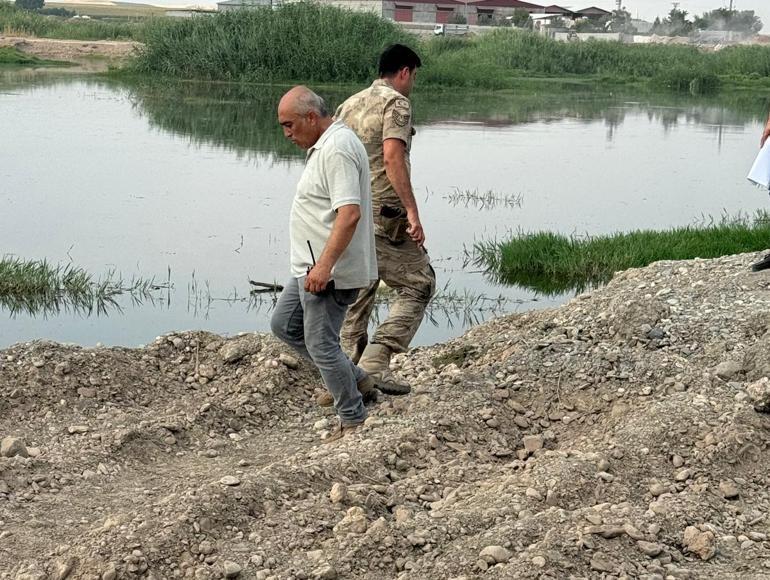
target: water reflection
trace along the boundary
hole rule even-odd
[[[720,132],[726,127],[737,128],[765,120],[770,99],[762,93],[745,92],[709,97],[599,89],[582,86],[553,84],[544,89],[525,85],[521,90],[498,93],[470,93],[418,90],[413,99],[416,126],[441,123],[481,125],[487,127],[507,127],[521,124],[562,122],[566,119],[587,124],[602,121],[607,129],[607,141],[613,141],[627,117],[645,113],[649,122],[659,124],[667,131],[681,124],[702,125],[709,131]],[[272,161],[302,159],[304,154],[284,138],[275,120],[275,106],[286,88],[255,85],[188,83],[179,84],[139,83],[117,84],[128,92],[138,111],[147,116],[152,126],[187,137],[194,143],[207,143],[223,147],[245,156],[256,154],[265,155]],[[333,110],[348,96],[362,87],[318,89]]]

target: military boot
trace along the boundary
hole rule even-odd
[[[374,381],[377,388],[385,394],[394,395],[404,395],[411,392],[411,388],[409,384],[397,379],[390,370],[389,365],[392,352],[387,346],[380,344],[373,343],[366,346],[358,364]]]
[[[375,382],[368,376],[357,383],[358,391],[361,393],[364,404],[376,403],[378,399],[378,391]],[[316,403],[322,407],[329,407],[333,405],[334,401],[332,395],[328,390],[324,390],[321,394],[316,397]]]

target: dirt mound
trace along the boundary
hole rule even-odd
[[[770,310],[769,278],[747,271],[755,254],[705,261],[663,263],[619,274],[608,286],[554,310],[515,315],[490,322],[445,345],[416,349],[394,361],[394,367],[416,387],[409,397],[387,398],[372,407],[363,432],[328,446],[318,443],[334,417],[312,403],[320,382],[316,372],[267,335],[246,335],[227,339],[207,333],[174,333],[140,349],[86,349],[44,342],[16,345],[0,355],[0,579],[218,578],[301,579],[366,578],[456,579],[465,578],[770,578],[768,442],[769,416],[757,411],[770,405],[767,321]]]

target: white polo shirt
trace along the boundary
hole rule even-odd
[[[361,216],[351,241],[333,268],[331,277],[339,289],[365,288],[377,279],[377,267],[371,197],[369,164],[367,152],[355,133],[341,121],[334,121],[308,151],[305,168],[298,184],[292,207],[290,220],[291,258],[292,275],[296,277],[305,276],[313,262],[308,244],[310,242],[316,261],[321,256],[334,224],[337,209],[346,205],[359,205]]]

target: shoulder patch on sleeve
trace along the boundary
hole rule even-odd
[[[409,122],[411,116],[409,112],[402,109],[393,109],[393,120],[394,124],[400,127],[405,127]]]
[[[400,97],[395,100],[393,104],[393,121],[396,126],[400,127],[404,127],[408,125],[411,117],[411,105],[407,98]]]

